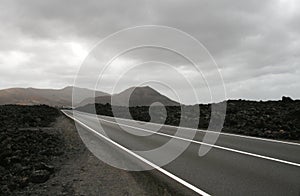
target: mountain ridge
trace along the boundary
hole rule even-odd
[[[176,106],[181,104],[171,99],[154,89],[149,86],[131,87],[120,92],[112,95],[101,91],[94,91],[90,89],[70,86],[65,87],[60,89],[51,89],[31,88],[33,87],[25,88],[9,88],[0,90],[0,105],[10,104],[25,105],[35,105],[46,104],[46,105],[62,107],[63,106],[72,106],[72,92],[74,91],[76,94],[76,100],[74,100],[76,106],[82,106],[93,103],[100,103],[105,104],[107,103],[115,105],[124,106],[128,105],[129,100],[129,106],[149,106],[155,102],[159,102],[165,105],[172,106]]]
[[[72,86],[68,86],[61,89],[51,89],[31,88],[33,87],[25,88],[12,88],[4,89],[0,90],[0,105],[10,104],[25,105],[37,105],[44,104],[52,106],[71,106],[72,104],[72,92],[74,88]],[[82,94],[87,94],[92,92],[92,90],[83,88],[75,87],[76,91],[78,92],[82,92]],[[97,90],[96,94],[99,95],[108,95],[108,94]]]

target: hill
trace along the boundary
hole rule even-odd
[[[128,97],[129,99],[129,106],[149,106],[153,103],[155,102],[159,102],[166,106],[176,106],[181,105],[177,102],[172,100],[166,96],[160,93],[152,88],[148,86],[145,86],[141,87],[132,87],[125,90],[117,94],[113,94],[112,96],[106,95],[108,96],[97,96],[95,99],[95,103],[102,104],[106,104],[108,103],[113,105],[122,106],[126,106],[128,102]],[[88,98],[78,105],[82,106],[93,103],[93,98]]]
[[[10,104],[27,105],[35,105],[44,104],[52,106],[72,106],[72,95],[73,87],[69,86],[62,89],[48,89],[26,88],[12,88],[0,90],[0,105]],[[93,93],[93,91],[89,89],[75,87],[75,90],[84,96],[85,95],[89,95]],[[100,91],[96,92],[96,96],[106,96],[109,94]],[[85,97],[80,100],[82,100],[87,97]]]

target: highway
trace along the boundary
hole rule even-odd
[[[98,116],[96,119],[94,115],[80,112],[75,112],[73,117],[73,111],[67,110],[62,111],[69,117],[75,120],[81,127],[89,132],[93,132],[101,136],[96,139],[103,140],[107,137],[102,135],[99,126],[99,122],[110,140],[105,141],[105,145],[109,145],[123,152],[123,156],[134,157],[142,164],[156,166],[161,161],[154,157],[147,157],[135,151],[149,150],[155,149],[163,145],[172,139],[179,140],[174,145],[184,144],[185,141],[190,143],[186,150],[181,154],[176,159],[160,168],[155,168],[159,171],[192,190],[197,194],[207,195],[300,195],[300,144],[296,143],[256,138],[223,133],[219,135],[217,142],[214,145],[203,143],[203,137],[208,132],[186,128],[186,132],[192,131],[196,133],[195,137],[189,139],[182,136],[174,136],[178,128],[165,125],[156,132],[158,124],[150,124],[146,126],[136,126],[136,122],[125,119],[119,119],[117,124],[113,118],[105,116]],[[212,146],[212,149],[204,156],[198,156],[200,145]],[[127,132],[122,129],[122,126],[137,132],[144,132],[152,135],[146,136],[138,136]],[[172,148],[168,148],[169,152],[164,152],[171,155],[179,146],[175,146]],[[209,134],[217,134],[210,131]],[[104,148],[103,144],[98,148]]]

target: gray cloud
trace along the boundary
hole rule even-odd
[[[29,0],[25,1],[11,0],[5,0],[0,2],[0,75],[1,79],[0,88],[15,86],[53,87],[57,88],[72,84],[73,80],[81,63],[89,50],[100,40],[110,34],[122,29],[138,25],[152,24],[163,25],[177,28],[186,32],[198,39],[210,52],[221,69],[227,89],[229,98],[270,99],[277,99],[284,95],[289,95],[299,99],[300,75],[300,16],[298,12],[300,5],[298,1],[262,1],[258,0],[250,1],[233,1],[229,0],[217,1],[194,0],[190,1],[108,1],[78,1],[61,0],[47,1]],[[183,71],[190,72],[191,66],[178,58],[160,51],[141,50],[128,56],[134,62],[142,62],[150,58],[165,61],[172,59],[170,62]],[[132,73],[123,84],[122,88],[137,81],[136,73]],[[154,69],[154,64],[141,67],[141,72],[146,73]],[[156,68],[156,75],[158,80],[167,76],[159,72],[160,68]],[[213,77],[210,73],[211,68],[204,65],[202,69],[207,72],[208,77]],[[103,89],[108,89],[111,78],[108,77]],[[178,82],[177,87],[183,91],[183,87]],[[173,76],[169,75],[169,80],[177,80]],[[180,45],[182,40],[175,40]],[[160,35],[149,35],[154,38]]]

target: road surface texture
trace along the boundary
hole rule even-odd
[[[157,158],[144,157],[136,151],[142,151],[155,149],[163,145],[172,139],[177,139],[179,143],[190,142],[188,148],[174,160],[161,168],[155,168],[171,178],[191,189],[196,193],[206,195],[300,195],[300,145],[297,143],[279,141],[227,134],[220,134],[217,142],[213,145],[211,150],[204,156],[199,156],[199,146],[208,144],[202,142],[204,135],[208,132],[199,130],[194,130],[186,128],[185,131],[197,131],[195,136],[192,140],[182,137],[173,136],[178,131],[176,127],[168,126],[164,126],[156,132],[158,124],[148,124],[146,129],[144,126],[137,126],[135,122],[125,119],[119,119],[117,124],[114,118],[105,116],[97,116],[85,113],[65,110],[64,113],[75,120],[81,127],[94,133],[93,137],[103,141],[99,146],[102,152],[99,156],[103,154],[103,150],[115,148],[121,156],[118,155],[119,159],[127,159],[131,161],[135,159],[134,164],[141,165],[158,165],[159,161]],[[138,131],[147,133],[152,135],[145,137],[138,136],[125,131],[120,127],[125,127],[134,131]],[[100,129],[104,129],[110,140],[105,140],[106,136],[102,135]],[[172,154],[174,149],[181,146],[174,146],[174,148],[169,148],[168,154]],[[94,150],[98,148],[91,145]]]

